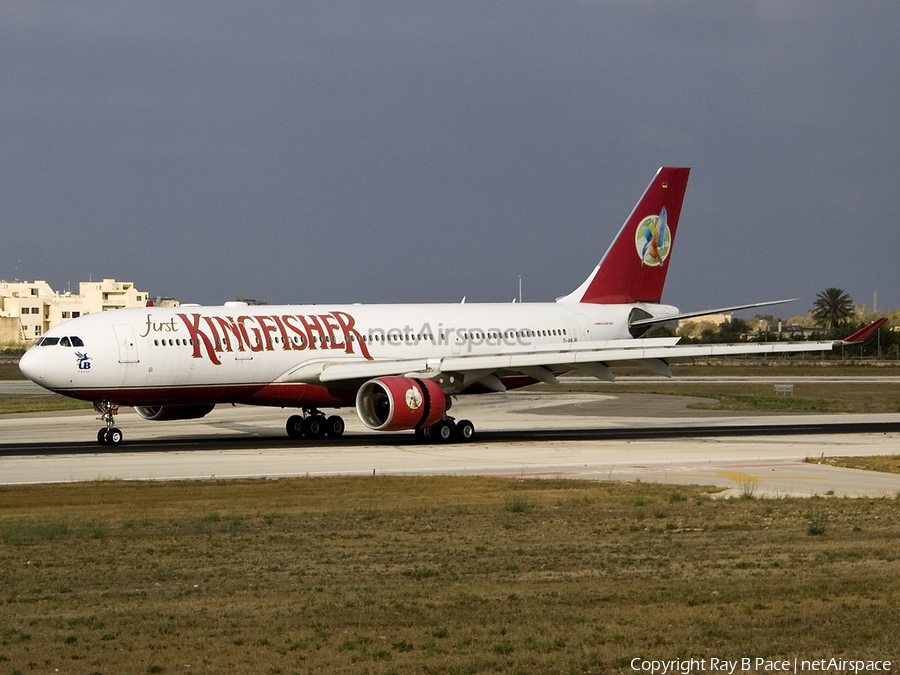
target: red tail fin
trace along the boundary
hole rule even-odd
[[[679,220],[690,168],[663,167],[659,170],[595,270],[580,287],[560,301],[606,304],[617,304],[639,302],[660,302],[668,268],[668,263]]]

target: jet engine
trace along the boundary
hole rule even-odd
[[[186,405],[135,406],[135,410],[142,418],[157,421],[164,421],[194,419],[204,417],[214,409],[215,404],[190,404]]]
[[[381,431],[391,431],[423,428],[428,427],[441,420],[450,406],[450,402],[439,385],[433,379],[392,376],[373,379],[362,385],[357,394],[356,401],[357,412],[362,422],[370,429]]]

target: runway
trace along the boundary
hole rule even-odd
[[[364,429],[352,409],[342,411],[348,431],[340,441],[292,441],[283,428],[290,410],[220,406],[203,420],[153,422],[141,419],[129,409],[122,412],[118,425],[125,433],[125,443],[114,451],[97,446],[95,437],[100,424],[93,412],[15,415],[0,416],[0,485],[116,479],[142,480],[393,474],[480,474],[522,477],[553,477],[714,485],[726,489],[725,495],[786,496],[896,496],[900,491],[900,476],[837,468],[803,461],[824,456],[897,454],[900,437],[900,415],[756,415],[688,411],[685,402],[669,403],[663,416],[647,416],[644,397],[513,392],[461,398],[453,407],[454,417],[473,419],[479,433],[469,444],[421,445],[409,433],[381,434]]]

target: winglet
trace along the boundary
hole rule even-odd
[[[887,318],[882,317],[874,321],[853,334],[839,341],[840,344],[858,344],[866,342],[883,324],[887,322]]]

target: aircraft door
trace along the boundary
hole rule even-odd
[[[592,338],[591,333],[591,327],[587,317],[583,314],[575,314],[574,317],[578,325],[579,333],[579,341],[591,341]]]
[[[135,336],[132,326],[127,324],[114,324],[113,327],[116,337],[119,359],[119,363],[135,363],[139,362],[138,354]]]
[[[462,339],[458,334],[453,323],[444,327],[446,334],[451,347],[452,354],[456,355],[460,353],[460,348],[463,343]]]

